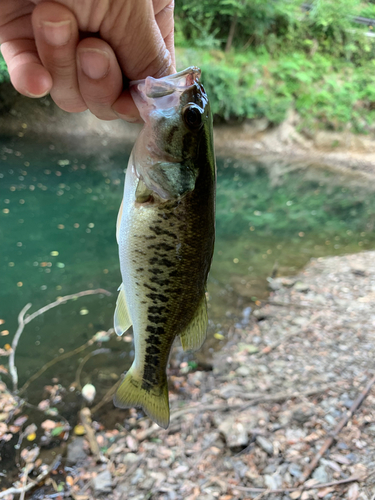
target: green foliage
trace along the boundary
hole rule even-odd
[[[0,52],[0,84],[4,82],[5,81],[9,81],[9,75],[6,64]]]
[[[375,39],[364,36],[367,27],[353,23],[352,17],[365,12],[375,18],[373,5],[363,10],[360,0],[311,0],[309,10],[303,9],[304,0],[216,0],[186,0],[176,3],[176,23],[177,43],[181,46],[193,46],[201,48],[225,48],[227,52],[232,46],[241,50],[249,48],[268,52],[273,55],[286,54],[296,50],[311,54],[318,52],[351,61],[357,64],[370,60],[375,46]]]
[[[318,53],[313,56],[308,56],[303,52],[296,52],[273,59],[267,54],[260,55],[253,52],[238,54],[226,54],[216,51],[180,50],[176,52],[181,68],[199,62],[202,70],[202,79],[210,98],[213,112],[216,118],[220,120],[267,118],[271,124],[277,124],[284,120],[288,109],[293,107],[302,118],[302,127],[335,130],[342,130],[350,127],[356,132],[368,133],[374,130],[375,116],[375,61],[370,61],[360,67],[354,64],[338,60]]]

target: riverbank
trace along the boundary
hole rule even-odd
[[[375,315],[375,252],[312,260],[298,276],[270,279],[271,295],[250,317],[245,307],[242,321],[230,329],[221,350],[214,355],[212,369],[194,371],[177,353],[169,369],[171,416],[170,429],[162,430],[148,419],[139,419],[134,410],[122,425],[110,426],[94,412],[91,426],[83,414],[86,435],[74,437],[65,450],[68,468],[61,469],[55,481],[58,490],[77,500],[90,500],[104,497],[109,500],[157,498],[161,500],[241,500],[257,498],[270,498],[280,500],[329,498],[370,500],[375,492],[375,392],[373,363]],[[55,437],[53,416],[41,426]],[[52,482],[40,490],[48,499]],[[325,445],[327,449],[321,458],[318,454]],[[357,398],[361,395],[364,400],[361,407]],[[27,446],[29,455],[36,446]]]
[[[366,135],[354,134],[350,132],[300,131],[300,120],[296,112],[289,112],[287,119],[278,126],[271,126],[266,119],[248,120],[240,124],[214,126],[215,146],[218,155],[252,159],[261,162],[273,162],[281,165],[323,166],[350,176],[354,179],[366,182],[375,178],[375,138],[372,134]],[[0,135],[21,137],[37,135],[49,138],[54,141],[60,138],[64,140],[79,140],[83,149],[96,150],[112,141],[130,146],[136,139],[141,126],[137,124],[130,124],[119,120],[108,122],[99,120],[89,112],[70,114],[58,109],[48,97],[36,101],[19,95],[9,89],[8,110],[0,116]]]
[[[172,416],[170,428],[164,431],[147,419],[137,423],[134,418],[127,422],[129,429],[98,432],[97,436],[106,450],[106,463],[95,465],[92,458],[85,458],[74,472],[77,481],[72,489],[79,499],[84,490],[87,498],[97,498],[104,492],[107,499],[144,498],[172,499],[231,500],[256,498],[293,499],[342,498],[370,500],[375,491],[375,386],[370,389],[361,407],[339,432],[336,428],[373,376],[375,281],[375,251],[360,254],[314,260],[299,275],[292,278],[277,278],[271,282],[272,291],[268,304],[263,305],[252,317],[228,332],[228,342],[214,358],[213,371],[197,371],[170,376]],[[313,467],[314,458],[333,432],[335,436],[334,443]],[[302,485],[306,492],[289,490]]]

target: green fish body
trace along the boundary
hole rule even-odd
[[[206,284],[214,247],[216,170],[213,147],[212,120],[208,99],[199,81],[200,71],[196,68],[190,68],[182,72],[158,80],[151,78],[131,84],[131,93],[145,123],[132,151],[126,174],[123,202],[118,217],[117,234],[121,271],[123,280],[115,312],[115,331],[120,335],[133,324],[135,351],[135,358],[114,398],[115,405],[121,408],[139,407],[162,428],[169,426],[169,406],[166,370],[171,347],[176,336],[180,336],[184,350],[195,350],[201,347],[205,339],[207,327]]]

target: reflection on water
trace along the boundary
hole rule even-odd
[[[39,143],[3,139],[0,143],[0,313],[1,348],[8,343],[17,326],[17,315],[26,303],[33,302],[32,312],[60,296],[91,288],[105,288],[114,293],[112,297],[85,297],[54,309],[31,323],[25,331],[18,347],[17,356],[21,384],[47,361],[84,343],[98,331],[110,328],[120,276],[115,235],[115,223],[122,196],[124,173],[129,151],[124,148],[103,145],[83,150],[82,145]],[[218,159],[217,236],[214,261],[209,280],[210,334],[223,332],[241,316],[241,311],[267,295],[266,278],[273,273],[293,274],[312,257],[345,253],[374,248],[375,197],[363,187],[349,187],[344,180],[324,170],[282,169],[270,165],[266,168],[254,163]],[[102,353],[88,360],[82,372],[82,382],[93,382],[104,390],[130,364],[132,343],[114,339],[108,345],[112,354]],[[38,385],[55,376],[67,385],[74,382],[77,358],[56,365]]]

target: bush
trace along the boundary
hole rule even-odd
[[[302,127],[341,130],[350,125],[355,132],[369,132],[375,121],[375,61],[370,61],[361,67],[319,54],[309,57],[303,52],[297,52],[274,59],[267,54],[258,55],[253,52],[241,54],[226,54],[216,51],[185,50],[181,49],[176,51],[180,68],[199,63],[202,70],[202,80],[210,97],[213,112],[216,120],[239,120],[265,117],[273,124],[277,124],[285,119],[287,110],[293,106],[302,118]]]
[[[9,75],[6,64],[0,52],[0,84],[6,81],[9,81]]]

